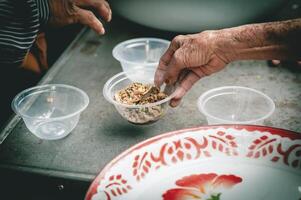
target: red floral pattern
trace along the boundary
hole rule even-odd
[[[292,145],[289,145],[287,148],[284,140],[279,140],[277,136],[276,138],[273,134],[269,136],[265,135],[253,140],[253,141],[248,148],[248,150],[247,157],[257,159],[261,157],[265,157],[269,156],[271,161],[273,162],[277,162],[280,160],[282,160],[284,164],[288,166],[292,166],[294,168],[301,168],[301,143]]]
[[[121,174],[119,174],[115,176],[113,175],[109,177],[109,181],[107,185],[105,185],[105,189],[103,192],[105,193],[107,200],[111,200],[111,197],[114,196],[119,196],[128,193],[128,191],[132,189],[133,188],[129,185],[128,185],[126,180],[124,179],[123,178]]]
[[[152,166],[151,162],[149,160],[148,153],[146,152],[141,156],[139,155],[135,156],[134,161],[132,166],[133,170],[133,176],[135,176],[137,180],[138,181],[142,178],[148,173]]]
[[[181,188],[177,188],[171,189],[164,193],[162,196],[164,200],[188,200],[192,199],[207,200],[219,200],[221,196],[221,189],[228,189],[241,182],[242,182],[242,178],[234,175],[218,175],[214,173],[204,174],[194,175],[188,176],[176,181],[176,185]]]
[[[234,156],[238,156],[237,148],[238,146],[236,141],[235,140],[236,138],[232,135],[223,131],[219,131],[215,134],[217,135],[209,135],[209,136],[211,139],[211,144],[213,149],[221,152],[224,153],[229,156],[233,155]]]
[[[211,134],[207,136],[200,137],[200,139],[197,139],[190,137],[179,139],[163,144],[157,156],[154,152],[145,152],[139,155],[135,155],[132,167],[133,169],[132,173],[136,178],[137,181],[139,181],[147,175],[150,171],[154,169],[156,170],[163,166],[167,166],[175,164],[179,162],[190,160],[195,160],[201,157],[210,157],[213,155],[210,153],[211,147],[213,151],[219,152],[228,156],[238,156],[237,146],[238,146],[233,135],[232,135],[222,131],[219,131],[214,134]]]

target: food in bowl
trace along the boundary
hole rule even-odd
[[[141,82],[136,80],[132,81],[125,72],[120,72],[109,79],[105,84],[103,88],[103,95],[105,99],[109,102],[113,104],[117,111],[123,118],[132,123],[137,124],[147,124],[152,123],[158,120],[164,116],[167,112],[169,106],[168,105],[170,101],[174,96],[175,87],[170,85],[166,85],[164,84],[160,87],[159,91],[163,91],[163,93],[167,95],[161,101],[157,94],[158,100],[150,100],[152,97],[148,100],[144,99],[151,93],[155,91],[154,87],[152,92],[147,92],[145,97],[143,94],[143,99],[138,102],[130,104],[124,103],[120,100],[118,100],[119,97],[116,98],[116,94],[123,90],[129,86],[134,83],[142,83],[146,85],[152,84],[154,82]],[[149,103],[141,104],[146,101],[155,102],[153,103]]]
[[[144,105],[150,103],[154,103],[161,100],[165,99],[167,96],[164,92],[160,92],[160,88],[150,84],[145,84],[136,82],[131,84],[125,88],[115,93],[115,100],[119,101],[120,103],[124,103],[130,105]]]
[[[160,88],[150,84],[146,84],[134,82],[123,89],[117,91],[114,97],[115,100],[120,103],[130,105],[145,105],[155,103],[159,101],[164,100],[168,95],[161,91],[160,92]],[[155,121],[161,117],[164,113],[163,105],[153,105],[155,106],[137,108],[135,109],[125,107],[122,112],[125,118],[129,121],[133,123],[142,124],[151,122]]]

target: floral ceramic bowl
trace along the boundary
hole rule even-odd
[[[301,134],[279,129],[258,126],[228,125],[226,126],[211,126],[182,130],[160,135],[138,144],[127,150],[108,164],[92,183],[86,196],[86,200],[141,200],[189,200],[193,199],[208,200],[300,200],[301,196]]]

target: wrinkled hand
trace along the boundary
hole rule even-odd
[[[168,49],[161,58],[155,76],[155,83],[158,87],[164,83],[169,84],[180,83],[175,92],[175,97],[171,101],[171,106],[175,107],[179,104],[182,98],[193,85],[196,82],[203,77],[207,76],[220,70],[226,66],[230,61],[230,57],[224,53],[218,45],[219,34],[215,31],[206,31],[198,34],[188,35],[179,35],[173,39]]]
[[[102,17],[105,21],[109,22],[112,17],[112,13],[109,5],[106,0],[49,0],[50,12],[50,19],[49,24],[55,26],[61,26],[78,23],[89,26],[92,29],[99,34],[104,34],[105,30],[102,23],[97,18],[92,11],[93,11]]]

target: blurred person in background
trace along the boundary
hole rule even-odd
[[[101,35],[105,33],[104,26],[97,17],[99,16],[109,23],[112,17],[112,12],[108,3],[106,0],[0,0],[0,65],[2,70],[0,80],[1,89],[0,114],[0,126],[8,117],[10,113],[10,102],[17,92],[25,88],[27,83],[34,79],[38,79],[40,74],[48,69],[47,58],[47,44],[43,30],[49,27],[61,27],[66,25],[78,23],[89,26],[97,33]]]
[[[194,84],[203,77],[208,76],[221,70],[229,63],[238,60],[274,60],[274,63],[280,63],[276,60],[297,61],[300,65],[301,55],[301,19],[292,19],[294,20],[245,25],[226,29],[205,31],[200,33],[188,35],[179,35],[173,39],[168,49],[161,58],[155,76],[155,83],[158,87],[165,82],[167,84],[179,84],[175,92],[175,96],[171,101],[171,106],[178,106],[181,100]]]

